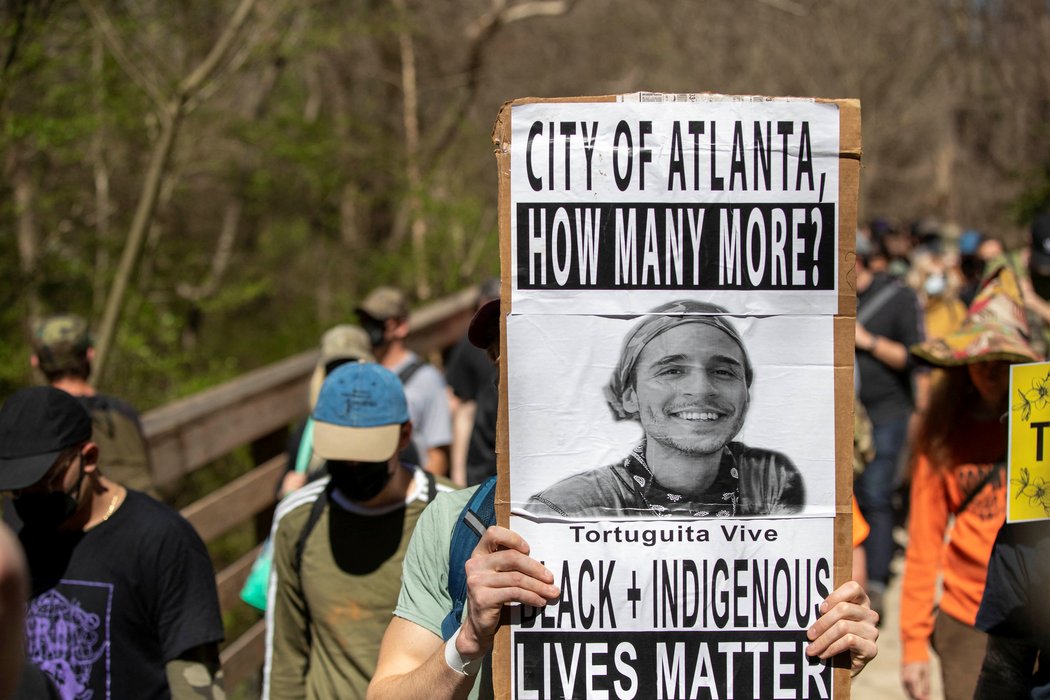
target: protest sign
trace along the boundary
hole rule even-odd
[[[516,608],[509,633],[500,637],[494,668],[497,696],[531,700],[551,698],[847,697],[849,672],[805,657],[805,631],[818,617],[817,606],[849,573],[854,292],[851,277],[859,161],[859,104],[847,101],[643,93],[616,97],[517,101],[503,106],[494,132],[500,176],[503,303],[498,511],[501,522],[522,534],[562,587],[561,601],[544,610]]]
[[[1011,523],[1024,521],[1050,519],[1050,363],[1011,365],[1010,380],[1009,446],[1007,474],[1008,491],[1007,502],[1007,522]]]

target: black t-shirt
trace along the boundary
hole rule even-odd
[[[31,663],[25,663],[22,669],[19,682],[15,689],[12,700],[64,700],[47,675]]]
[[[914,292],[885,274],[877,274],[867,289],[858,293],[858,320],[870,332],[902,344],[907,348],[924,340],[923,321],[918,299]],[[860,374],[860,399],[871,420],[876,423],[907,417],[911,413],[913,405],[911,375],[912,364],[910,359],[904,370],[896,370],[876,359],[870,353],[859,351],[857,355],[857,369]],[[881,305],[870,319],[861,318],[864,308],[881,294],[881,290],[889,285],[895,292],[886,303]]]
[[[213,569],[206,548],[190,524],[174,511],[142,493],[129,490],[125,501],[108,520],[83,533],[32,532],[24,528],[20,535],[31,573],[32,595],[27,612],[27,659],[50,676],[64,698],[170,698],[164,665],[193,647],[222,641],[223,633]]]
[[[984,593],[974,626],[988,633],[1023,643],[1039,654],[1038,669],[1012,669],[1024,676],[1032,697],[1045,698],[1050,695],[1050,609],[1045,600],[1046,593],[1050,590],[1050,521],[1031,521],[1004,525],[999,532],[990,558]]]
[[[471,344],[466,338],[462,338],[452,351],[446,370],[446,380],[460,400],[476,402],[476,411],[467,456],[467,484],[472,485],[480,483],[496,472],[495,440],[498,405],[498,392],[496,387],[497,369],[484,352]]]

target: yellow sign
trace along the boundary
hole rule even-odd
[[[1050,362],[1011,366],[1011,401],[1009,417],[1009,435],[1007,522],[1050,519]]]

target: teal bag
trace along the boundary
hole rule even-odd
[[[241,599],[246,603],[259,610],[265,612],[267,605],[267,598],[270,574],[272,567],[272,544],[268,536],[256,558],[245,582],[240,592]]]
[[[265,611],[267,607],[268,591],[272,568],[273,551],[271,538],[267,537],[262,546],[240,592],[240,597],[244,602],[261,611]],[[314,423],[311,416],[306,422],[299,447],[295,467],[296,472],[303,473],[307,471],[313,452],[312,448]]]

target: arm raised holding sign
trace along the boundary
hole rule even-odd
[[[551,572],[529,555],[529,545],[515,532],[496,526],[487,529],[466,565],[467,594],[466,615],[457,633],[443,645],[439,626],[452,604],[443,580],[448,566],[448,545],[458,508],[464,501],[464,492],[440,497],[422,516],[406,556],[402,591],[397,610],[383,640],[378,665],[367,695],[371,700],[424,698],[430,700],[476,697],[482,683],[492,682],[488,679],[477,682],[482,660],[492,649],[504,606],[515,602],[540,608],[557,600],[559,592]],[[860,585],[851,581],[839,587],[820,604],[821,617],[808,629],[806,655],[826,659],[848,651],[853,675],[859,672],[877,653],[877,614],[871,610],[868,597]]]
[[[419,527],[429,528],[413,539],[406,557],[402,593],[395,615],[384,637],[376,671],[368,691],[369,699],[454,698],[475,697],[479,671],[484,657],[491,651],[504,605],[516,602],[540,608],[557,599],[559,591],[553,584],[554,577],[541,563],[530,557],[528,544],[514,532],[495,525],[487,529],[466,565],[467,594],[465,619],[453,637],[443,644],[439,631],[441,621],[452,605],[446,588],[439,588],[441,575],[448,570],[448,542],[453,524],[425,516],[434,514],[430,508],[420,520]],[[442,499],[434,504],[445,515],[459,513],[455,508],[441,509]],[[432,536],[446,545],[442,550],[434,550]],[[448,528],[447,533],[436,533],[431,529],[442,525]],[[448,609],[433,606],[443,600]],[[442,551],[445,557],[443,562],[437,561]]]

